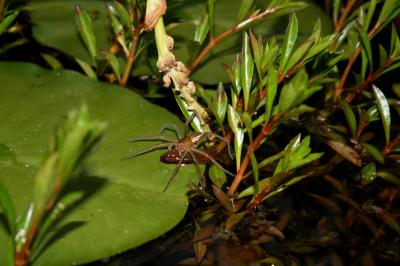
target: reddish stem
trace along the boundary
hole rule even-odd
[[[269,134],[271,131],[275,126],[280,119],[281,115],[278,114],[273,117],[269,123],[265,124],[261,131],[253,142],[248,146],[246,155],[245,156],[237,173],[228,191],[229,195],[233,196],[242,180],[243,180],[247,177],[245,174],[250,162],[251,154],[253,154]]]
[[[214,38],[215,37],[211,37],[208,43],[203,49],[193,62],[188,68],[188,70],[189,74],[193,72],[193,71],[203,60],[208,53],[218,44],[229,36],[242,28],[246,27],[248,25],[253,22],[261,19],[265,16],[272,13],[276,12],[280,7],[278,6],[276,7],[272,7],[268,8],[262,12],[260,13],[256,13],[252,15],[245,20],[236,24],[222,33],[218,36]]]

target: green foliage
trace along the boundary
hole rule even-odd
[[[102,126],[86,127],[85,110],[52,138],[46,159],[39,165],[36,138],[45,134],[34,137],[33,148],[25,148],[11,132],[17,128],[8,124],[14,107],[4,102],[5,124],[13,128],[0,135],[0,174],[0,205],[11,236],[22,230],[29,231],[39,220],[42,227],[32,244],[34,263],[72,264],[71,260],[83,263],[111,255],[149,240],[164,232],[178,222],[186,208],[185,179],[175,182],[165,194],[160,193],[166,181],[160,177],[171,169],[159,162],[153,147],[137,153],[138,157],[128,163],[114,163],[141,145],[136,140],[154,140],[150,136],[171,119],[165,111],[150,112],[152,108],[121,89],[100,85],[99,81],[118,82],[122,87],[137,84],[137,76],[151,88],[139,88],[147,96],[164,96],[161,86],[169,87],[186,123],[185,136],[176,131],[176,142],[163,135],[156,140],[166,141],[155,147],[168,149],[164,155],[173,156],[174,160],[162,162],[175,163],[173,174],[188,171],[180,165],[193,163],[200,178],[200,187],[191,181],[189,198],[201,197],[214,204],[196,216],[195,258],[184,262],[191,264],[218,264],[211,258],[219,257],[222,243],[233,244],[218,235],[206,244],[207,238],[217,228],[223,228],[239,248],[249,243],[261,249],[275,238],[291,252],[299,254],[329,249],[330,264],[343,264],[333,248],[343,244],[352,251],[351,258],[362,258],[364,265],[375,264],[373,260],[395,253],[390,248],[386,255],[382,248],[383,241],[398,247],[398,238],[392,236],[400,231],[396,212],[398,196],[398,153],[400,145],[400,132],[396,123],[400,112],[398,87],[391,93],[393,74],[400,66],[400,40],[395,20],[400,13],[400,1],[354,1],[328,0],[318,3],[333,15],[331,22],[313,2],[283,0],[261,1],[202,0],[168,1],[166,12],[162,1],[154,1],[155,28],[148,28],[144,1],[111,1],[104,6],[104,1],[78,1],[75,15],[69,1],[30,0],[27,6],[33,22],[33,35],[39,42],[73,56],[83,72],[92,79],[89,91],[75,79],[73,89],[58,81],[50,92],[51,81],[43,81],[46,89],[35,92],[43,71],[29,69],[38,75],[19,74],[35,81],[13,80],[12,86],[16,91],[4,90],[5,98],[14,103],[19,90],[30,94],[29,111],[39,110],[48,104],[47,94],[56,96],[57,100],[50,106],[58,111],[43,115],[47,123],[78,102],[86,102],[101,120],[109,120],[113,146],[105,139],[105,147],[83,169],[80,162],[89,154],[102,132]],[[87,201],[87,209],[107,209],[113,226],[104,229],[104,218],[98,216],[64,236],[70,242],[87,238],[93,240],[94,231],[104,231],[102,236],[116,246],[104,245],[104,252],[91,250],[80,256],[72,248],[65,251],[67,259],[56,260],[57,249],[66,249],[64,241],[48,244],[53,229],[88,215],[79,213],[74,207]],[[91,176],[108,177],[105,188],[87,195],[84,190],[62,189],[67,184],[77,182],[82,176],[79,168]],[[10,11],[0,23],[0,34],[10,33],[13,24],[18,25],[18,11]],[[25,235],[21,233],[11,245],[11,251],[1,257],[9,265],[15,251],[26,250]],[[54,54],[42,53],[42,58],[55,70],[65,65]],[[158,226],[148,222],[155,211],[169,217]],[[260,255],[260,259],[279,265],[282,260],[267,253]],[[22,166],[27,163],[37,170],[35,182]],[[32,187],[32,196],[20,201],[16,196]],[[114,145],[132,136],[136,146]],[[20,180],[9,182],[9,174],[29,179],[28,186]],[[63,206],[72,210],[72,218],[64,219]],[[306,264],[322,264],[316,259],[307,255]],[[245,242],[238,233],[242,228],[248,228]],[[15,68],[11,63],[4,63],[4,71]],[[131,232],[125,238],[116,228]],[[116,198],[123,190],[127,201]],[[303,231],[307,224],[317,225],[308,231]],[[283,264],[302,264],[287,259]],[[218,242],[213,254],[205,255]],[[24,217],[16,224],[15,215]],[[1,239],[6,239],[7,231],[2,232]],[[314,186],[324,187],[324,193]],[[0,76],[7,81],[7,73]],[[298,201],[294,205],[284,201]]]

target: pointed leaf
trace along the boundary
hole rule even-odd
[[[239,10],[239,12],[237,16],[237,21],[239,22],[247,18],[249,15],[254,5],[255,1],[256,0],[242,0],[241,3]]]
[[[374,159],[379,162],[383,164],[384,162],[384,157],[379,149],[372,145],[364,142],[361,143],[361,144]]]
[[[244,101],[245,110],[247,110],[249,102],[249,98],[252,84],[254,68],[254,61],[251,49],[251,46],[249,36],[246,31],[245,33],[244,31],[243,38],[242,50],[241,59],[241,84],[243,89]]]
[[[214,185],[219,188],[222,188],[226,181],[227,180],[225,172],[223,171],[218,167],[213,164],[210,168],[209,172],[209,176]]]
[[[361,170],[362,177],[361,181],[363,185],[367,185],[373,181],[374,181],[377,175],[376,171],[376,167],[374,163],[372,162],[363,167],[362,172]]]
[[[343,109],[346,119],[351,131],[353,137],[355,137],[357,129],[357,121],[354,113],[351,108],[349,104],[345,104],[343,107]]]
[[[91,57],[93,63],[96,65],[97,51],[96,38],[94,34],[92,22],[89,13],[85,10],[81,9],[78,4],[76,7],[76,14],[77,12],[76,20],[78,27],[79,32],[82,39],[85,45],[88,50]]]
[[[374,85],[372,85],[373,92],[375,97],[381,118],[384,130],[385,136],[386,144],[387,146],[390,140],[390,134],[391,118],[389,104],[385,96],[381,90],[377,87]]]
[[[273,66],[269,69],[268,73],[267,88],[266,98],[266,102],[265,107],[266,105],[266,110],[265,115],[266,113],[265,119],[265,123],[268,123],[271,117],[272,108],[273,106],[277,91],[278,83],[278,72],[277,67]]]
[[[287,28],[281,52],[280,71],[281,72],[285,67],[290,56],[296,41],[298,32],[298,23],[297,18],[295,14],[292,14],[290,18],[288,28]]]
[[[9,193],[5,187],[0,183],[0,209],[3,213],[6,219],[10,234],[12,238],[15,236],[16,230],[16,218],[13,203],[9,194]]]
[[[203,44],[204,40],[205,40],[210,29],[208,14],[206,13],[204,13],[200,18],[200,19],[197,26],[196,25],[196,29],[194,37],[194,41],[198,42],[200,45]]]
[[[358,32],[360,37],[363,48],[363,51],[365,51],[368,61],[371,70],[372,68],[373,70],[373,66],[372,51],[371,44],[369,39],[368,34],[364,29],[360,28]]]
[[[215,93],[213,104],[214,104],[214,109],[216,113],[217,114],[215,114],[218,121],[222,126],[223,123],[226,115],[228,104],[228,100],[224,87],[222,83],[219,83],[218,87]]]

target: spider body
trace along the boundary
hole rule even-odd
[[[222,167],[220,163],[214,158],[214,153],[206,149],[200,149],[199,147],[207,140],[211,139],[211,133],[203,133],[191,132],[182,138],[176,128],[162,128],[161,133],[166,129],[169,129],[175,132],[177,138],[174,139],[160,135],[161,136],[149,136],[127,140],[130,142],[143,141],[160,141],[160,143],[156,144],[134,154],[133,154],[121,159],[129,159],[159,149],[166,148],[169,150],[160,156],[160,161],[167,164],[175,164],[177,165],[163,191],[165,192],[182,165],[187,164],[195,164],[197,172],[201,178],[200,164],[208,164],[212,163],[226,173],[233,176],[233,174]],[[218,136],[218,137],[216,138],[224,139]]]

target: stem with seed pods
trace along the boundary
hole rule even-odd
[[[172,52],[173,46],[173,39],[166,34],[165,28],[162,17],[160,17],[157,22],[154,28],[155,33],[155,37],[158,55],[157,67],[164,75],[163,79],[165,87],[169,87],[172,83],[175,91],[179,93],[179,97],[183,99],[187,105],[188,110],[193,111],[200,124],[202,132],[211,132],[209,124],[209,115],[203,106],[195,98],[196,87],[192,81],[188,77],[189,73],[185,66],[182,62],[176,60]]]

